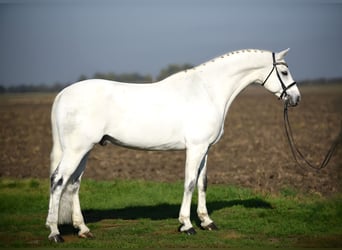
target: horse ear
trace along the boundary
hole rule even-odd
[[[278,53],[277,54],[277,59],[284,59],[284,58],[287,54],[289,52],[290,48],[288,48]]]

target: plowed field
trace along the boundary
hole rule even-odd
[[[212,147],[209,153],[208,164],[208,184],[221,183],[253,188],[267,192],[275,192],[287,190],[316,193],[320,195],[328,196],[341,191],[342,168],[341,143],[326,169],[317,172],[308,168],[299,168],[294,162],[284,133],[283,114],[283,103],[261,87],[251,86],[238,96],[228,113],[225,124],[225,133],[221,141]],[[49,178],[49,158],[52,142],[51,138],[50,111],[54,96],[50,94],[23,94],[19,95],[0,95],[0,177],[29,178]],[[342,118],[342,84],[338,86],[330,86],[300,87],[302,94],[302,101],[298,107],[291,109],[289,114],[295,139],[299,147],[312,163],[319,164],[330,145],[339,132]],[[122,179],[139,179],[170,182],[182,180],[184,176],[184,169],[185,153],[181,151],[175,152],[157,152],[132,150],[110,145],[104,147],[96,145],[90,155],[86,171],[83,178],[90,178],[99,180]]]

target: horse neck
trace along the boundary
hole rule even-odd
[[[242,52],[223,56],[203,65],[199,65],[199,71],[208,92],[219,109],[226,114],[227,111],[232,102],[241,91],[254,82],[261,81],[262,71],[268,63],[271,65],[270,57],[269,53],[262,53],[265,51],[258,51],[256,52]]]

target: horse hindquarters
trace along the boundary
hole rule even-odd
[[[50,240],[58,242],[64,242],[59,232],[57,225],[73,222],[74,226],[80,229],[79,234],[80,237],[88,237],[87,235],[91,236],[89,229],[85,226],[80,206],[78,194],[81,181],[81,177],[85,168],[88,152],[91,150],[93,143],[84,143],[84,141],[72,139],[78,131],[74,131],[69,134],[60,134],[59,131],[64,131],[63,126],[64,124],[59,121],[65,121],[65,119],[58,119],[56,112],[60,99],[58,95],[53,106],[51,119],[52,123],[53,148],[51,154],[51,182],[50,197],[49,212],[47,217],[46,224],[51,230],[49,237]],[[63,145],[67,145],[67,148],[63,148],[61,144],[63,140]]]

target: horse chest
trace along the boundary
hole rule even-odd
[[[213,106],[208,103],[201,107],[197,106],[197,108],[190,111],[186,117],[185,134],[187,141],[191,141],[191,143],[196,144],[200,144],[205,143],[214,144],[219,140],[223,133],[223,127],[222,123],[224,122],[223,115]]]

